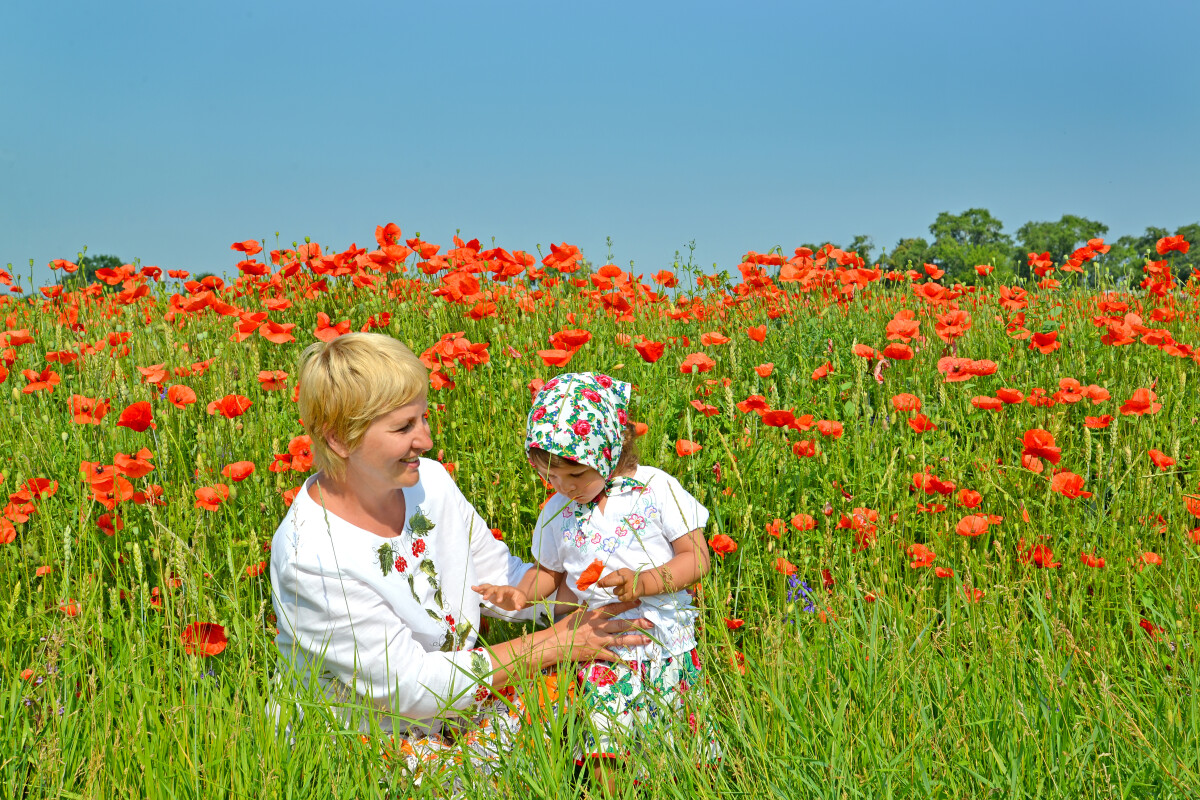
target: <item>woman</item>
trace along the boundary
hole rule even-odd
[[[299,409],[319,472],[306,481],[273,537],[271,568],[273,603],[280,630],[275,643],[301,683],[318,687],[343,723],[366,733],[374,716],[380,729],[404,737],[406,754],[432,756],[444,745],[443,730],[446,715],[475,716],[489,709],[505,719],[499,742],[490,721],[487,753],[505,748],[523,717],[496,695],[514,696],[510,685],[560,661],[615,660],[611,647],[646,644],[650,639],[634,630],[649,628],[647,620],[610,620],[635,604],[611,605],[600,611],[573,615],[544,630],[486,648],[476,645],[482,600],[471,586],[517,583],[529,567],[508,552],[438,462],[420,457],[433,446],[426,418],[428,375],[420,361],[400,342],[380,334],[352,333],[305,350],[299,376]],[[512,616],[489,607],[493,616]]]

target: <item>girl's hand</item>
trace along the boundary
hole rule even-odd
[[[639,574],[627,568],[621,568],[611,572],[596,583],[598,587],[612,589],[620,601],[630,601],[638,599],[643,594],[639,591],[640,587]]]
[[[470,587],[481,595],[484,600],[499,608],[510,611],[520,611],[528,606],[528,600],[525,594],[517,588],[512,586],[498,586],[489,584]]]

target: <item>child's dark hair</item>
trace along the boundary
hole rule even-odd
[[[614,474],[625,474],[633,472],[639,464],[639,454],[636,439],[636,428],[633,423],[626,423],[624,428],[621,454],[615,467]],[[552,466],[570,461],[560,456],[554,455],[543,449],[534,447],[527,450],[527,457],[536,469],[543,472],[547,470]]]

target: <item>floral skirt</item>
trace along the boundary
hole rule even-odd
[[[706,719],[701,665],[697,649],[686,653],[649,660],[624,663],[593,662],[579,666],[577,673],[580,686],[580,704],[588,718],[582,750],[577,755],[577,762],[582,763],[583,758],[617,758],[628,754],[647,741],[654,741],[657,747],[669,746],[684,723],[698,747],[696,754],[698,763],[712,763],[720,759],[720,752],[711,723]]]
[[[579,665],[573,673],[548,670],[518,691],[510,686],[496,692],[481,688],[475,697],[475,707],[460,724],[448,727],[443,734],[414,737],[395,736],[382,743],[383,756],[412,775],[416,783],[442,785],[450,795],[465,791],[461,777],[468,771],[485,777],[496,771],[502,759],[521,759],[525,751],[544,746],[554,728],[565,730],[564,715],[579,714],[583,722],[580,746],[574,750],[577,765],[589,758],[621,758],[652,742],[654,748],[670,747],[684,729],[691,741],[679,745],[694,745],[697,764],[714,764],[722,754],[706,714],[701,668],[696,649],[686,654],[630,663],[591,662]]]

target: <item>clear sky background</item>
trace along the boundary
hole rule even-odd
[[[1200,221],[1200,3],[1187,0],[818,2],[309,2],[8,2],[0,3],[0,259],[25,273],[32,258],[43,281],[50,258],[73,258],[81,247],[171,269],[224,272],[239,260],[228,244],[246,238],[317,241],[335,248],[373,243],[374,226],[390,221],[445,246],[455,232],[512,249],[567,241],[601,264],[611,236],[614,262],[654,272],[694,240],[699,263],[732,269],[746,250],[873,236],[877,251],[907,236],[925,236],[938,212],[987,207],[1012,234],[1023,222],[1077,214],[1109,224],[1109,238]]]

